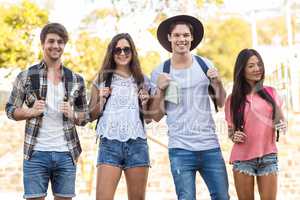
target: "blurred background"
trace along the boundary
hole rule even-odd
[[[278,200],[296,200],[300,199],[300,127],[300,0],[254,0],[250,1],[234,0],[58,0],[0,0],[0,142],[0,199],[13,200],[22,199],[23,188],[22,181],[22,153],[24,133],[24,122],[16,122],[8,120],[4,112],[4,107],[16,75],[22,70],[39,61],[42,55],[40,48],[39,34],[42,27],[49,22],[59,22],[66,26],[70,36],[70,40],[66,47],[63,59],[64,64],[84,77],[89,91],[92,82],[102,63],[108,42],[116,33],[127,32],[131,34],[137,47],[143,71],[148,77],[152,70],[161,62],[171,56],[158,43],[156,37],[156,30],[159,23],[164,19],[177,14],[187,14],[195,16],[201,20],[205,28],[204,38],[201,44],[192,52],[211,59],[220,72],[228,92],[230,94],[232,82],[233,65],[239,51],[244,48],[256,48],[262,56],[265,63],[266,73],[266,83],[276,88],[284,101],[284,109],[289,125],[288,133],[280,138],[278,145],[279,151],[280,169],[278,191]],[[175,190],[170,172],[167,151],[167,128],[163,119],[160,123],[152,123],[147,126],[149,140],[150,152],[152,167],[150,171],[148,182],[147,199],[168,200],[176,199]],[[98,146],[95,142],[94,124],[79,129],[83,152],[79,160],[76,185],[77,191],[76,199],[85,200],[95,199],[95,164]],[[230,180],[230,193],[233,200],[237,199],[234,187],[231,169],[228,160],[232,143],[227,137],[227,130],[224,118],[224,112],[215,113],[216,124]],[[197,176],[197,199],[209,200],[209,194],[201,179]],[[123,177],[117,190],[116,199],[127,199],[125,183]],[[47,199],[52,199],[50,187]]]

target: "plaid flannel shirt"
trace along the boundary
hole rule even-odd
[[[14,112],[16,108],[21,108],[24,102],[28,107],[34,103],[37,98],[36,91],[32,91],[31,82],[30,78],[28,74],[29,70],[28,69],[19,73],[14,83],[12,92],[6,105],[6,111],[8,118],[14,119]],[[86,91],[84,82],[83,78],[79,75],[72,72],[72,82],[67,84],[67,88],[65,88],[65,92],[68,97],[68,100],[71,104],[75,112],[83,112],[85,116],[80,125],[85,125],[89,120],[89,115],[87,103],[86,98]],[[24,159],[29,160],[32,154],[35,143],[39,132],[39,128],[42,121],[42,117],[34,117],[36,118],[27,119],[25,127],[24,152]],[[75,164],[82,150],[77,132],[75,127],[75,123],[65,117],[63,117],[63,129],[67,143],[68,148],[71,154],[73,160]],[[47,69],[46,64],[42,61],[38,66],[38,71],[40,79],[40,86],[38,92],[42,98],[46,99],[47,89]],[[64,69],[66,67],[62,66],[62,80],[66,87],[66,84],[63,67]]]

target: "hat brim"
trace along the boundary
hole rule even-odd
[[[160,24],[157,30],[157,37],[159,42],[167,51],[172,52],[172,49],[170,41],[168,39],[169,29],[170,25],[177,21],[181,21],[190,23],[192,26],[194,30],[193,31],[193,41],[191,42],[191,46],[190,50],[192,50],[196,48],[201,41],[203,37],[204,33],[204,29],[202,24],[197,18],[187,15],[178,15],[167,19],[160,23]]]

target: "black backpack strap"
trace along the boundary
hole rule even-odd
[[[143,128],[145,126],[144,121],[144,115],[142,111],[142,104],[140,99],[138,97],[139,111],[139,115]]]
[[[71,88],[73,85],[73,74],[71,70],[65,67],[63,67],[64,77],[65,92],[65,96],[64,101],[68,101],[70,95],[71,89]]]
[[[38,101],[39,100],[41,99],[40,90],[40,81],[39,68],[39,64],[31,66],[28,70],[28,75],[30,82],[30,88],[31,90],[34,94]],[[34,103],[33,101],[32,103],[28,105],[28,107],[32,107]]]
[[[170,67],[171,63],[170,59],[169,59],[164,62],[163,71],[164,73],[168,73],[169,75],[170,71]]]
[[[211,98],[214,104],[215,110],[217,113],[218,111],[218,109],[216,100],[216,96],[214,88],[211,85],[211,83],[208,88],[208,91]],[[207,76],[208,67],[207,65],[201,57],[197,56],[195,56],[198,63],[202,69],[202,70],[205,74]]]
[[[110,93],[109,95],[106,99],[106,102],[104,103],[102,111],[100,113],[96,123],[95,129],[97,129],[97,124],[98,126],[99,121],[103,114],[107,103],[110,97]],[[107,79],[106,79],[104,84],[106,88],[107,87],[111,87],[112,79],[113,75],[112,71],[110,74],[109,72]]]

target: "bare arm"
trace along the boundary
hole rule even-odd
[[[144,88],[142,88],[138,93],[138,97],[141,102],[141,111],[143,114],[144,120],[146,124],[150,123],[152,122],[152,118],[149,111],[150,99],[150,95],[146,89]]]
[[[216,94],[216,102],[219,107],[223,107],[226,99],[226,92],[224,88],[221,80],[219,79],[217,80],[212,80],[211,84],[214,89],[216,93],[215,96]]]
[[[93,85],[91,91],[91,96],[89,104],[90,120],[91,122],[99,118],[99,116],[103,109],[103,107],[107,99],[106,99],[108,95],[107,91],[104,95],[100,94],[100,90],[96,88],[97,87]],[[107,87],[102,89],[106,89],[104,92],[107,90]]]
[[[216,99],[217,106],[222,107],[223,107],[226,99],[226,92],[224,88],[221,80],[217,69],[215,68],[210,68],[207,72],[207,76],[210,78],[212,87],[213,87],[215,91]]]
[[[157,89],[155,95],[152,97],[151,102],[149,108],[150,114],[151,112],[151,117],[157,122],[161,120],[165,114],[165,103],[164,99],[165,93],[164,91],[158,88]]]

